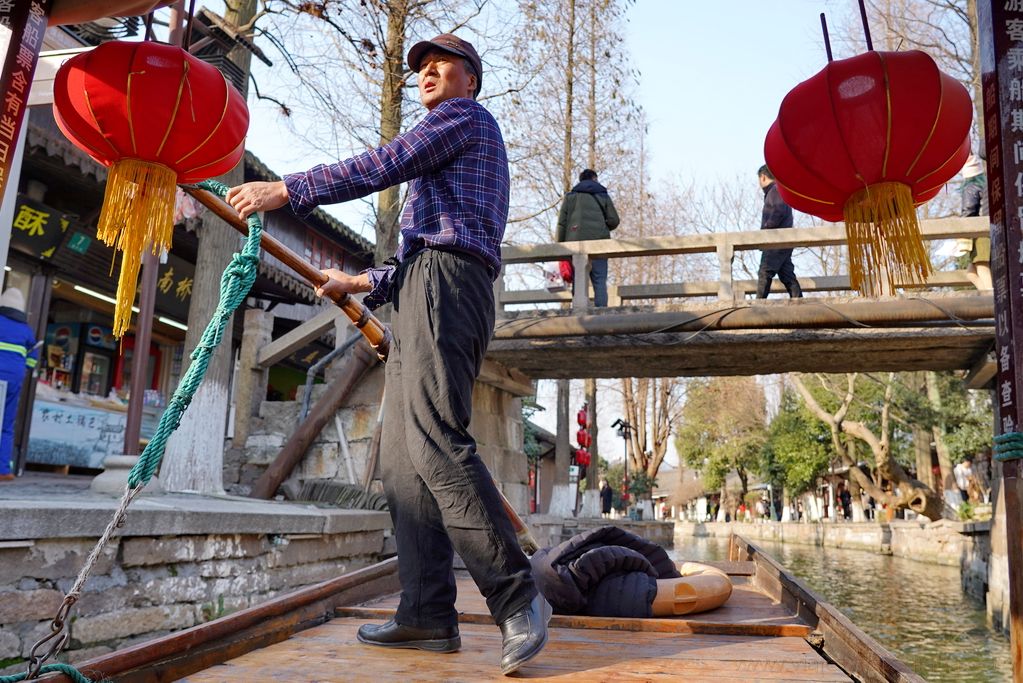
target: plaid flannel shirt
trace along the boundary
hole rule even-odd
[[[401,217],[399,245],[395,256],[399,262],[426,248],[437,247],[464,252],[483,259],[495,279],[501,268],[500,246],[506,226],[509,203],[509,172],[504,142],[496,120],[482,105],[468,98],[453,98],[440,103],[414,127],[383,146],[341,162],[316,166],[305,172],[284,176],[292,209],[300,216],[306,215],[318,205],[341,202],[359,198],[403,182],[409,182],[408,198]],[[384,266],[367,270],[373,289],[364,301],[368,307],[375,308],[390,300],[391,281],[396,266]]]

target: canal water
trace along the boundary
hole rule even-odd
[[[859,627],[891,651],[915,671],[929,681],[980,682],[1011,681],[1011,659],[1008,639],[988,627],[984,605],[962,594],[958,569],[855,550],[765,542],[754,542],[791,572],[803,580],[823,599],[841,610]],[[690,538],[684,546],[676,545],[672,555],[678,560],[728,560],[728,540],[719,538]]]

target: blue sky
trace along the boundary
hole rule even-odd
[[[820,11],[826,11],[832,26],[837,19],[831,13],[848,10],[853,1],[838,3],[819,0],[738,0],[728,3],[709,3],[692,1],[638,0],[630,12],[628,43],[641,78],[637,96],[650,119],[648,149],[652,150],[652,172],[656,180],[679,172],[688,177],[733,177],[738,174],[752,176],[763,162],[762,147],[765,134],[775,118],[782,98],[795,85],[820,70],[826,63],[819,22]]]

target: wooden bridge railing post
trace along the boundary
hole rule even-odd
[[[506,288],[504,279],[505,277],[506,270],[504,266],[502,266],[496,280],[494,281],[493,286],[494,300],[497,316],[500,317],[504,312],[503,296]]]
[[[589,255],[584,252],[581,253],[577,252],[572,254],[572,261],[574,270],[572,310],[579,314],[585,313],[589,307],[589,299],[588,295],[589,283],[588,267],[589,263]]]
[[[719,280],[718,299],[723,301],[734,302],[735,298],[733,283],[732,263],[734,258],[734,247],[731,243],[722,239],[716,241],[716,252],[719,264]]]

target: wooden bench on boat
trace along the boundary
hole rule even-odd
[[[727,605],[707,613],[670,618],[635,619],[555,615],[551,622],[550,640],[543,653],[519,671],[518,676],[542,680],[684,680],[923,681],[915,673],[745,538],[732,536],[729,562],[711,563],[730,575],[735,589]],[[506,680],[498,671],[502,639],[469,576],[460,576],[458,604],[463,646],[456,654],[441,654],[376,648],[358,643],[354,634],[362,622],[387,619],[397,606],[397,563],[394,559],[312,586],[204,624],[84,662],[79,668],[88,676],[124,683],[184,680],[192,683],[280,681],[459,681]],[[57,681],[64,677],[52,675],[42,680]]]

